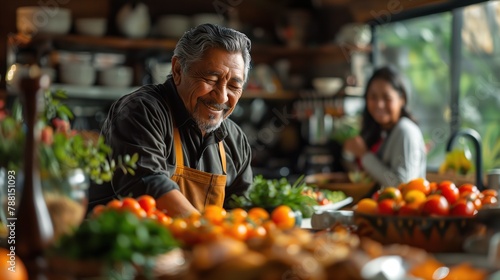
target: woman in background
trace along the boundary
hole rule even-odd
[[[407,92],[402,78],[395,69],[388,67],[383,67],[376,70],[368,81],[365,93],[365,108],[363,113],[362,126],[360,135],[347,140],[343,147],[343,152],[346,157],[355,157],[361,170],[365,171],[371,177],[382,187],[395,186],[419,177],[425,178],[426,168],[426,149],[421,131],[407,109]]]

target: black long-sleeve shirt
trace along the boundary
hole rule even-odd
[[[104,203],[116,195],[136,197],[143,194],[149,194],[156,198],[174,189],[179,189],[178,185],[170,179],[176,168],[173,134],[174,123],[178,126],[181,137],[184,157],[184,164],[188,167],[214,174],[223,174],[218,142],[223,141],[226,154],[227,166],[227,175],[225,207],[232,194],[241,195],[249,186],[253,179],[251,164],[251,148],[247,139],[242,130],[231,119],[225,119],[219,129],[202,137],[202,133],[185,108],[171,79],[167,79],[165,84],[147,85],[117,100],[112,106],[103,127],[102,131],[107,143],[112,147],[113,156],[138,153],[139,158],[135,175],[125,175],[119,171],[115,173],[111,183],[99,186],[92,186],[89,193],[91,207],[96,204]]]

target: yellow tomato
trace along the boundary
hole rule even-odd
[[[354,210],[358,211],[359,212],[370,214],[373,214],[378,213],[378,202],[370,198],[363,198],[354,206]]]

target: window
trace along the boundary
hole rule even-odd
[[[411,93],[409,107],[419,123],[429,148],[428,157],[428,169],[433,170],[437,169],[443,160],[448,139],[450,135],[453,105],[458,113],[456,117],[461,128],[472,128],[480,133],[482,138],[483,170],[500,168],[500,116],[497,112],[500,107],[500,68],[500,37],[496,35],[500,30],[500,1],[492,1],[465,7],[458,10],[464,17],[460,36],[462,42],[460,56],[460,74],[458,96],[452,96],[451,87],[451,52],[453,13],[447,12],[391,23],[376,27],[377,45],[379,51],[376,55],[377,66],[389,63],[398,67],[406,76]],[[466,142],[467,147],[474,153],[473,146]]]
[[[410,93],[408,105],[410,110],[416,119],[424,135],[425,140],[428,146],[428,168],[433,169],[437,168],[444,157],[446,143],[448,139],[450,124],[450,50],[452,13],[442,13],[384,25],[377,28],[376,33],[379,52],[376,59],[378,66],[392,64],[400,69],[407,80],[407,86]]]

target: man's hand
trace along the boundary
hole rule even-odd
[[[197,213],[199,214],[199,212],[186,198],[179,190],[172,190],[157,199],[157,208],[166,212],[167,215],[173,217],[179,217],[177,216],[186,217],[192,214]]]

